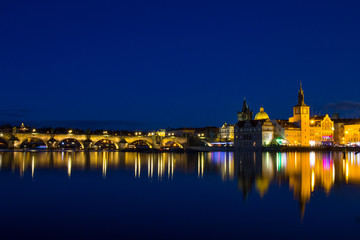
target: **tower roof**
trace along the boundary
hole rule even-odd
[[[246,98],[244,98],[244,100],[241,112],[244,113],[250,113],[251,111],[246,101]]]
[[[242,112],[246,112],[249,108],[249,107],[246,101],[246,98],[244,98],[243,107],[242,108]]]
[[[300,81],[300,88],[298,92],[298,102],[296,106],[307,106],[304,101],[304,93],[302,89],[302,85]]]

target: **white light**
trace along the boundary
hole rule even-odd
[[[315,166],[315,152],[310,152],[310,166],[313,167]]]

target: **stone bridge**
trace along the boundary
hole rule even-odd
[[[81,149],[94,149],[97,144],[102,141],[110,143],[114,145],[116,149],[120,150],[128,148],[135,148],[139,145],[146,145],[150,148],[157,149],[168,146],[172,146],[180,148],[186,148],[188,144],[188,141],[186,137],[181,137],[169,136],[165,137],[157,136],[135,136],[103,135],[95,135],[85,134],[81,135],[75,134],[56,134],[48,133],[50,134],[42,133],[19,133],[15,132],[11,133],[0,133],[0,141],[7,144],[8,149],[17,149],[21,147],[25,141],[29,142],[35,140],[43,142],[47,149],[55,149],[59,148],[60,143],[66,140],[69,140],[80,143]]]

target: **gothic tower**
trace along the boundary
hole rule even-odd
[[[250,109],[247,103],[245,97],[244,100],[242,110],[240,113],[239,110],[237,114],[238,118],[238,121],[252,120],[253,113]]]
[[[289,119],[289,122],[296,122],[299,124],[301,131],[301,140],[300,142],[301,146],[309,146],[310,136],[310,125],[309,121],[310,115],[310,107],[305,104],[304,99],[304,94],[302,88],[301,81],[300,83],[300,89],[298,92],[298,101],[297,105],[293,107],[293,117]]]

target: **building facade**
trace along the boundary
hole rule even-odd
[[[360,146],[360,119],[335,119],[334,122],[334,140],[335,144],[353,146]]]
[[[219,134],[220,140],[230,141],[234,141],[234,124],[230,124],[224,123],[222,127],[220,128],[219,129]]]

